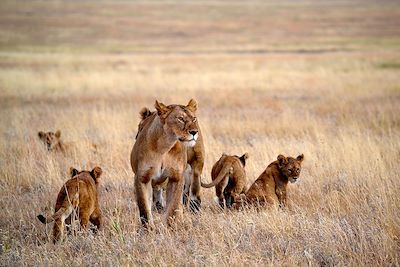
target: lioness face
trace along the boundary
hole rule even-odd
[[[295,183],[299,177],[301,169],[301,164],[304,159],[304,155],[302,154],[297,157],[298,158],[286,157],[280,154],[278,157],[279,167],[284,176],[288,178],[288,179],[291,183]]]
[[[48,132],[46,133],[42,131],[39,132],[38,135],[40,139],[46,146],[48,150],[49,151],[53,150],[55,147],[59,146],[60,142],[60,137],[61,133],[59,130],[54,133],[52,132]]]
[[[166,106],[161,103],[157,102],[155,106],[162,123],[163,123],[166,130],[170,131],[183,143],[188,146],[194,146],[198,137],[198,128],[197,119],[195,115],[195,111],[197,110],[197,103],[193,99],[189,101],[188,106],[178,105],[174,105]]]

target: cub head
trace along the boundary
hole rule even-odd
[[[47,133],[42,131],[38,132],[38,136],[41,141],[45,144],[49,152],[50,151],[51,151],[57,147],[60,146],[61,141],[60,140],[61,133],[58,129],[55,133],[51,132],[47,132]]]
[[[295,183],[299,177],[301,169],[301,164],[304,159],[304,155],[302,154],[297,157],[298,158],[286,157],[280,154],[277,158],[279,166],[279,168],[281,172],[291,183]]]
[[[70,170],[70,172],[71,178],[81,174],[83,173],[87,173],[88,174],[92,177],[96,184],[100,183],[99,182],[99,179],[102,173],[102,169],[99,167],[94,167],[92,171],[84,171],[86,170],[79,171],[75,168],[71,167]]]
[[[171,105],[167,106],[157,101],[156,100],[155,106],[158,115],[163,126],[165,131],[169,134],[173,135],[177,139],[187,146],[194,146],[198,137],[198,128],[197,119],[195,113],[197,109],[197,102],[194,100],[192,98],[186,106],[182,105]]]

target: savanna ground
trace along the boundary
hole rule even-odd
[[[0,1],[0,209],[0,265],[181,265],[350,265],[400,265],[400,183],[399,178],[400,138],[400,4],[395,1],[293,1],[197,2],[83,1]],[[184,213],[185,221],[176,231],[162,226],[162,216],[156,215],[157,232],[145,234],[139,230],[138,212],[134,202],[133,179],[129,157],[136,133],[140,109],[144,106],[153,107],[155,99],[168,103],[186,103],[194,97],[199,103],[198,117],[204,134],[206,153],[203,181],[209,181],[212,164],[225,152],[229,154],[251,154],[246,167],[249,181],[253,181],[279,153],[294,156],[304,152],[305,158],[299,183],[289,185],[289,197],[293,208],[286,211],[258,211],[251,209],[240,212],[220,211],[214,201],[213,189],[202,189],[203,210],[199,215]],[[35,218],[40,212],[50,214],[60,187],[67,179],[69,166],[90,169],[97,164],[104,169],[101,193],[105,224],[104,231],[96,236],[81,233],[56,246],[50,242],[51,226],[44,226]],[[38,140],[37,131],[61,129],[63,141],[71,145],[67,154],[48,153]],[[98,144],[97,152],[92,149],[91,143]]]

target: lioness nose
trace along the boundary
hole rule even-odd
[[[199,132],[196,130],[192,130],[188,132],[193,135],[193,136],[197,134]]]

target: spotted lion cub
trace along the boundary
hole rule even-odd
[[[72,178],[67,181],[62,187],[57,197],[55,208],[55,212],[52,216],[47,218],[42,215],[37,216],[40,221],[45,224],[54,221],[53,232],[53,244],[62,239],[64,230],[65,220],[70,220],[71,213],[75,210],[78,212],[81,227],[86,230],[90,221],[92,223],[99,229],[101,228],[102,214],[99,205],[98,189],[100,178],[102,171],[101,167],[96,167],[91,171],[79,171],[75,168],[71,168],[70,173]]]

